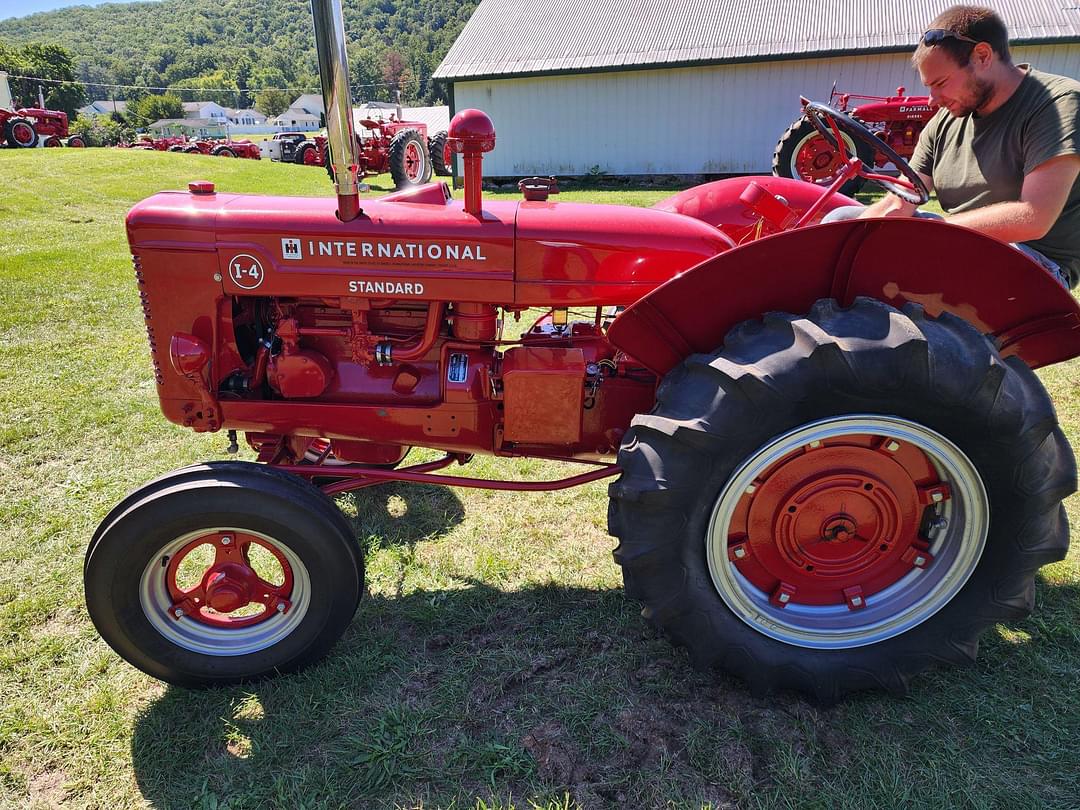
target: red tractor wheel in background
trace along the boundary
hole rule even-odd
[[[438,176],[450,176],[452,173],[449,167],[451,165],[447,160],[446,149],[447,131],[440,131],[433,136],[429,141],[429,153],[434,174]]]
[[[1068,548],[1068,523],[1061,500],[1075,488],[1076,464],[1038,377],[1017,357],[1002,358],[990,340],[957,316],[927,317],[917,304],[899,311],[879,301],[859,298],[849,309],[823,299],[805,317],[776,313],[734,328],[717,353],[692,355],[664,378],[652,413],[635,417],[617,458],[624,474],[610,489],[609,531],[621,541],[613,555],[623,570],[628,594],[645,602],[645,614],[687,650],[699,668],[720,667],[746,680],[754,692],[793,688],[830,703],[850,692],[879,687],[902,694],[912,676],[937,662],[971,663],[986,626],[1027,616],[1034,603],[1034,575],[1040,566],[1063,558]]]
[[[85,139],[79,135],[73,135],[67,139],[67,146],[71,148],[85,148],[87,145]]]
[[[431,163],[427,146],[424,139],[415,128],[403,129],[395,135],[389,146],[388,161],[391,175],[396,189],[428,183],[431,176]]]
[[[178,153],[186,151],[184,144],[175,144],[168,147],[167,151],[170,152]]]
[[[188,154],[201,154],[201,151],[198,146],[194,145],[190,145],[182,148],[183,153]]]
[[[19,148],[31,148],[36,146],[38,142],[38,135],[33,124],[29,119],[17,117],[9,118],[4,127],[5,138],[9,146]]]
[[[56,136],[50,136],[44,141],[43,146],[47,148],[57,148],[62,147],[63,144],[60,138]]]
[[[322,163],[320,152],[316,144],[311,142],[304,142],[295,153],[294,162],[299,165],[320,166]]]
[[[773,156],[772,171],[774,175],[807,181],[820,185],[829,185],[841,163],[840,155],[804,115],[798,119],[787,129],[778,142]],[[857,142],[842,132],[848,156],[857,155],[867,166],[874,168],[875,154],[865,145]],[[840,193],[849,196],[857,192],[864,182],[862,178],[856,178],[840,188]]]
[[[231,148],[227,146],[217,146],[211,151],[211,155],[216,156],[230,158],[236,158],[237,156],[235,151]]]
[[[301,479],[251,463],[226,462],[197,465],[170,473],[134,492],[106,517],[91,541],[83,568],[88,611],[101,636],[127,661],[152,676],[184,687],[242,682],[279,672],[294,671],[322,658],[349,624],[363,591],[363,560],[348,523],[330,499]]]

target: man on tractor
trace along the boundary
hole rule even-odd
[[[952,6],[937,17],[923,36],[912,59],[939,110],[921,134],[910,163],[930,190],[935,190],[948,221],[1011,243],[1032,257],[1070,289],[1080,280],[1080,82],[1035,70],[1028,64],[1012,64],[1006,27],[994,10],[975,6]],[[917,215],[917,206],[889,193],[883,199],[867,207],[851,207],[835,210],[826,220]]]

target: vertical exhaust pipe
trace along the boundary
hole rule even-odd
[[[338,217],[345,222],[355,219],[361,212],[357,175],[359,163],[359,152],[354,130],[347,58],[341,0],[311,0],[314,29],[328,137],[329,154],[338,202]]]

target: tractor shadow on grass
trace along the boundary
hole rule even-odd
[[[448,533],[465,519],[465,508],[451,487],[395,482],[338,495],[335,500],[351,524],[354,534],[366,553],[377,547],[414,546],[417,542],[436,539]]]
[[[572,807],[773,806],[785,803],[842,806],[850,795],[877,806],[903,806],[914,792],[933,806],[948,806],[950,795],[979,795],[991,806],[1067,805],[1080,780],[1062,758],[1080,731],[1080,713],[1072,707],[1070,671],[1080,656],[1080,586],[1039,583],[1037,614],[1025,621],[987,631],[976,666],[925,673],[906,699],[870,693],[825,710],[790,694],[757,699],[734,679],[692,671],[685,656],[641,620],[638,605],[617,589],[535,585],[510,592],[475,580],[456,587],[366,597],[347,633],[324,661],[301,673],[242,687],[192,691],[169,687],[138,716],[132,739],[133,767],[142,795],[155,808],[434,807],[488,805],[558,807],[567,795]],[[950,773],[949,795],[940,794],[942,772]]]

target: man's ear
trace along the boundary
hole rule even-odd
[[[994,56],[994,52],[991,46],[985,42],[980,42],[973,48],[970,61],[974,63],[979,67],[984,68],[989,67],[993,60]]]

